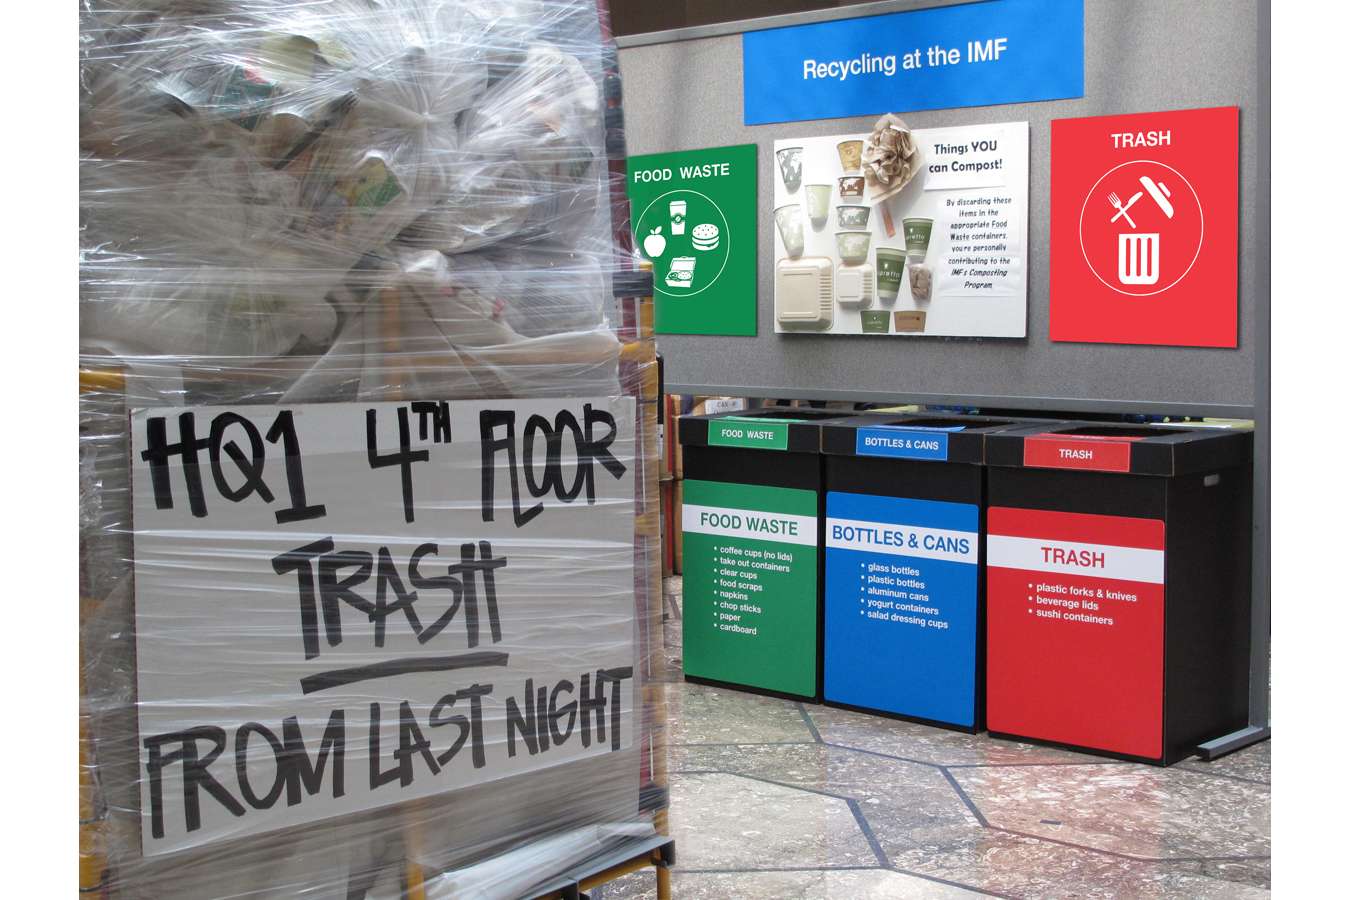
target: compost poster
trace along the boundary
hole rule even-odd
[[[757,165],[755,144],[628,158],[628,186],[635,249],[653,264],[656,333],[754,336],[757,331],[757,220]]]
[[[776,332],[842,335],[1026,337],[1029,126],[1024,122],[913,130],[912,177],[897,190],[870,182],[864,171],[868,133],[779,140],[774,143],[774,299]]]
[[[151,409],[133,412],[134,575],[143,852],[153,855],[374,808],[630,748],[635,740],[634,567],[635,406],[628,397],[584,400],[375,403]]]

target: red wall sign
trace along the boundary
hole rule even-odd
[[[1050,334],[1051,340],[1192,346],[1231,347],[1237,346],[1238,107],[1215,108],[1052,121]]]
[[[1155,759],[1163,755],[1164,525],[1163,520],[993,507],[988,510],[987,561],[987,722],[991,731]]]

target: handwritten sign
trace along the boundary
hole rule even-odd
[[[147,409],[132,413],[134,554],[142,838],[147,857],[393,804],[631,748],[635,725],[634,567],[635,407],[628,397],[583,400],[377,403]]]

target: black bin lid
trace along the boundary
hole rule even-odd
[[[889,414],[869,413],[821,426],[823,452],[830,455],[859,456],[972,464],[983,464],[985,457],[985,439],[989,435],[1023,427],[1035,420],[969,415],[943,415],[926,413]]]
[[[1040,468],[1170,477],[1230,467],[1250,462],[1252,454],[1252,435],[1249,430],[1208,428],[1180,425],[1137,425],[1081,422],[1068,422],[1055,425],[1036,425],[991,435],[986,441],[986,461],[989,466],[1020,468]]]
[[[682,416],[679,420],[679,440],[682,445],[815,453],[820,451],[820,424],[852,417],[856,414],[814,409],[773,407],[753,410],[698,416]]]

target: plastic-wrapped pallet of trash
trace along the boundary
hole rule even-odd
[[[662,661],[654,398],[650,341],[623,326],[626,258],[615,239],[627,217],[610,163],[624,156],[604,10],[589,0],[81,0],[81,892],[114,898],[517,898],[565,890],[569,878],[625,858],[665,859],[663,711],[648,689]]]

